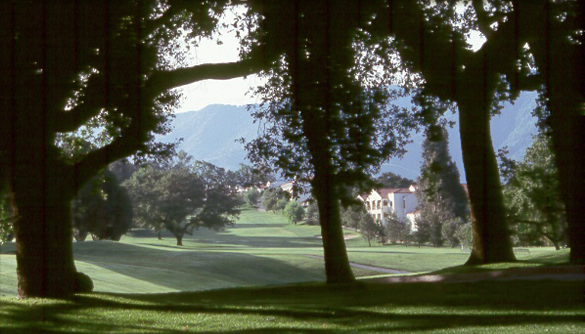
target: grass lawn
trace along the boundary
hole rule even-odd
[[[573,333],[584,332],[583,282],[537,280],[466,283],[420,283],[376,284],[366,281],[350,286],[327,286],[320,282],[325,281],[319,226],[289,225],[281,215],[246,209],[236,225],[220,232],[201,230],[183,240],[184,246],[176,246],[174,238],[168,234],[160,241],[149,231],[135,229],[119,242],[91,241],[73,244],[77,269],[92,277],[97,293],[78,296],[73,302],[33,299],[21,301],[16,299],[16,265],[13,244],[4,245],[0,250],[0,333],[11,332],[29,333],[42,331],[54,333],[82,332],[139,333],[199,332],[210,333],[356,333],[418,332],[503,333]],[[550,248],[530,248],[530,253],[518,254],[519,262],[475,267],[462,266],[469,255],[458,249],[388,245],[369,245],[353,231],[346,231],[349,260],[361,264],[416,273],[447,274],[565,263],[568,259],[568,250],[555,251]],[[375,270],[353,268],[357,277],[388,276]]]
[[[160,294],[91,294],[78,296],[75,300],[66,302],[34,299],[19,301],[13,298],[0,297],[0,332],[23,333],[49,332],[54,333],[84,332],[89,333],[178,333],[182,332],[211,333],[427,333],[581,333],[585,332],[583,297],[583,286],[581,282],[541,281],[508,281],[475,283],[438,283],[360,284],[349,286],[327,286],[317,283],[272,287],[225,289],[209,291]]]

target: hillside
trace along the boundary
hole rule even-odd
[[[197,159],[206,161],[225,168],[235,170],[240,163],[250,163],[245,159],[246,153],[242,144],[236,141],[241,138],[248,140],[255,138],[259,130],[258,125],[253,123],[253,119],[245,106],[221,105],[211,105],[201,110],[178,114],[172,122],[174,129],[172,133],[159,139],[165,142],[173,142],[180,138],[184,139],[179,148],[186,151]],[[536,120],[532,117],[531,113],[535,106],[536,93],[523,93],[514,103],[506,105],[500,115],[494,117],[491,122],[493,144],[496,150],[507,145],[510,152],[510,157],[521,160],[526,149],[532,142],[532,137],[537,131],[535,126]],[[382,171],[390,171],[414,179],[418,176],[421,160],[421,145],[424,135],[413,133],[413,142],[406,147],[408,152],[402,159],[394,158],[382,167]],[[457,124],[449,130],[450,150],[453,158],[460,170],[462,182],[465,182],[460,144],[459,128]],[[456,115],[446,115],[451,120],[457,120]],[[407,104],[406,99],[401,102]]]

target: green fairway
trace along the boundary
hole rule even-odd
[[[152,232],[145,230],[133,230],[119,242],[99,241],[88,241],[74,244],[76,264],[79,271],[87,273],[94,281],[95,291],[121,293],[156,293],[203,290],[235,287],[273,285],[303,282],[317,282],[325,280],[319,226],[288,224],[282,215],[245,209],[236,225],[219,232],[202,229],[183,239],[184,246],[176,246],[174,237],[166,233],[161,241]],[[469,255],[456,248],[440,248],[374,244],[369,248],[367,242],[355,232],[348,229],[346,242],[350,261],[354,263],[414,273],[432,272],[446,269],[452,272],[464,272],[471,269],[461,266]],[[13,243],[2,247],[0,257],[0,295],[7,296],[16,296],[16,264]],[[531,253],[518,256],[526,262],[508,264],[513,267],[567,261],[567,250],[555,252],[550,249],[531,248]],[[354,267],[354,273],[358,277],[389,275],[383,272]]]
[[[0,297],[0,332],[29,333],[41,332],[62,333],[78,332],[95,333],[177,333],[181,332],[216,333],[426,333],[582,333],[585,329],[583,321],[585,309],[582,303],[583,289],[581,282],[525,281],[506,281],[508,282],[446,283],[362,284],[347,286],[328,286],[321,284],[308,284],[276,287],[227,289],[202,292],[159,294],[92,294],[79,296],[69,302],[33,299],[19,301],[13,298]]]
[[[289,225],[281,215],[246,209],[237,224],[223,231],[200,230],[183,240],[185,246],[176,246],[173,236],[165,235],[161,241],[149,230],[133,230],[119,242],[91,241],[73,244],[78,270],[86,273],[93,279],[97,293],[79,296],[69,302],[33,299],[20,301],[16,299],[16,264],[13,243],[3,245],[0,256],[0,332],[30,333],[43,331],[58,333],[78,332],[139,333],[197,332],[214,333],[384,333],[388,332],[523,333],[549,332],[560,333],[585,332],[582,282],[541,280],[455,283],[411,283],[377,284],[367,281],[352,286],[329,286],[319,283],[325,280],[319,226]],[[354,268],[354,273],[361,278],[393,275],[380,272],[379,267],[412,273],[450,274],[567,263],[568,250],[555,251],[550,248],[533,248],[518,255],[520,262],[470,267],[462,266],[469,254],[458,249],[375,244],[370,248],[362,237],[348,230],[346,243],[351,262],[379,268]]]

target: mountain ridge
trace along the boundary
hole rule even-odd
[[[173,131],[165,136],[158,136],[157,140],[164,142],[174,142],[180,138],[184,140],[178,145],[178,149],[186,151],[197,160],[203,160],[224,168],[234,170],[238,169],[240,163],[251,164],[246,158],[246,152],[243,144],[238,141],[241,137],[248,141],[257,137],[260,131],[259,125],[254,120],[246,106],[241,106],[214,104],[200,110],[176,114],[171,123]],[[490,123],[492,136],[492,141],[495,151],[507,145],[509,152],[509,157],[519,160],[523,158],[526,148],[532,144],[532,136],[537,133],[536,118],[532,116],[532,111],[536,105],[536,93],[524,92],[512,103],[506,103],[500,114],[493,117]],[[381,167],[381,172],[389,171],[411,179],[416,179],[420,171],[423,134],[412,132],[412,142],[406,146],[407,152],[402,159],[398,158],[392,158]],[[460,172],[461,182],[465,183],[457,115],[451,114],[444,116],[449,120],[455,122],[455,127],[448,128],[450,153]],[[409,102],[403,99],[400,103],[408,107]]]

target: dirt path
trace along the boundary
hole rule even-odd
[[[498,270],[485,272],[441,275],[429,275],[407,276],[367,279],[368,282],[385,284],[390,283],[419,282],[473,282],[489,280],[546,280],[544,279],[579,281],[585,282],[585,266],[544,266],[540,267],[514,268],[503,270]]]
[[[409,274],[410,272],[391,269],[385,268],[366,265],[350,262],[350,266],[353,267],[375,271],[384,273],[395,274]],[[316,255],[304,254],[304,256],[312,258],[324,259],[324,257],[322,256]]]
[[[474,282],[486,280],[543,280],[545,279],[558,280],[583,281],[585,287],[585,266],[542,266],[540,267],[516,268],[483,272],[455,274],[441,275],[424,275],[402,276],[378,278],[365,279],[366,282],[383,284],[392,283],[419,282]],[[350,267],[360,268],[383,273],[394,274],[410,274],[410,272],[366,265],[350,262]],[[324,259],[324,256],[305,254],[303,255],[307,257],[320,259]]]

